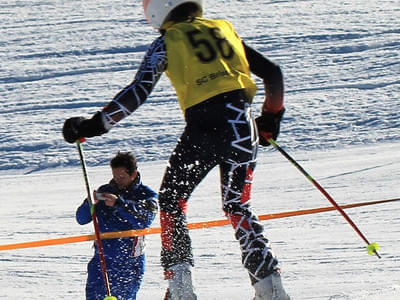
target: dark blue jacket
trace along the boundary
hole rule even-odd
[[[100,232],[108,232],[147,228],[151,225],[156,215],[158,207],[157,202],[157,193],[147,186],[142,184],[139,173],[137,179],[132,186],[125,190],[119,190],[113,180],[99,188],[97,192],[114,194],[119,197],[116,203],[113,207],[106,206],[104,201],[99,201],[95,206],[96,213]],[[112,295],[120,299],[136,299],[136,294],[140,286],[144,272],[145,265],[144,248],[144,236],[126,238],[102,239],[102,243],[106,262],[107,271],[111,287]],[[86,300],[102,299],[106,296],[99,258],[97,246],[95,242],[95,253],[88,265],[88,276],[86,288]],[[83,225],[92,221],[89,204],[86,199],[76,211],[76,219],[79,224]]]

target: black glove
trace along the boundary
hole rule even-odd
[[[79,138],[86,137],[90,137],[102,135],[102,134],[107,132],[103,124],[101,112],[97,112],[91,119],[87,119],[83,117],[75,117],[67,119],[64,123],[62,132],[64,138],[68,143],[72,143],[76,142]]]
[[[269,136],[269,138],[276,140],[279,134],[280,128],[280,123],[282,119],[285,109],[283,108],[282,110],[277,113],[273,114],[271,113],[263,112],[261,116],[260,116],[255,119],[256,123],[259,133],[264,133],[265,134]],[[268,146],[270,145],[266,138],[265,138],[260,134],[259,135],[259,144],[263,146]]]

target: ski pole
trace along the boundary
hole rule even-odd
[[[90,207],[95,234],[98,250],[101,268],[107,296],[103,300],[117,300],[117,298],[112,296],[111,294],[109,281],[107,273],[106,264],[100,233],[97,217],[96,215],[94,203],[92,199],[90,185],[88,176],[86,168],[86,165],[84,157],[82,143],[86,140],[82,138],[82,139],[76,141],[83,173],[87,193],[87,197]]]
[[[351,219],[344,211],[334,200],[320,184],[307,172],[285,151],[271,138],[267,135],[261,132],[261,135],[276,149],[296,167],[315,187],[323,194],[353,228],[358,234],[367,244],[367,250],[368,254],[375,254],[379,258],[381,258],[377,251],[379,249],[379,245],[376,243],[370,243],[368,240],[359,229]]]

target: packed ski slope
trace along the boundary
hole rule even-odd
[[[74,221],[74,214],[85,193],[77,152],[74,146],[64,143],[61,134],[62,123],[68,117],[80,115],[89,116],[103,106],[122,88],[132,80],[146,48],[157,35],[144,20],[140,0],[133,3],[106,0],[68,1],[26,1],[2,2],[0,13],[0,189],[0,244],[12,243],[92,233],[92,225],[80,226]],[[400,117],[400,31],[399,27],[400,9],[397,1],[262,1],[208,1],[206,17],[228,18],[245,41],[280,64],[286,79],[286,112],[278,142],[341,204],[400,197]],[[400,217],[400,202],[346,210],[370,241],[381,244],[382,260],[366,254],[365,244],[340,215],[334,212],[265,221],[266,231],[282,264],[284,282],[293,299],[400,299]],[[93,189],[111,177],[107,166],[109,159],[119,150],[132,150],[138,157],[144,181],[157,190],[169,155],[184,125],[173,90],[164,76],[144,106],[104,136],[91,139],[84,145]],[[92,254],[91,243],[73,244],[0,252],[0,299],[83,299],[87,262]],[[253,293],[247,276],[240,264],[239,250],[230,226],[192,231],[196,263],[195,276],[199,299],[234,300],[251,299]],[[254,207],[259,214],[327,206],[331,204],[295,168],[273,149],[260,149],[253,191]],[[189,222],[223,219],[219,198],[218,174],[215,169],[195,192],[189,205]],[[148,267],[139,299],[161,299],[166,286],[159,263],[160,240],[157,235],[147,237]],[[254,101],[254,114],[258,115],[263,95],[261,88]]]
[[[305,150],[342,148],[347,146],[398,141],[399,43],[399,9],[396,1],[352,1],[326,3],[322,1],[218,1],[207,6],[206,17],[228,17],[245,41],[281,65],[286,79],[286,113],[280,140],[287,148]],[[145,21],[140,0],[127,6],[125,1],[40,1],[5,3],[1,12],[0,69],[0,112],[2,125],[0,129],[0,170],[30,169],[34,171],[55,167],[79,165],[71,154],[71,147],[62,140],[60,130],[66,117],[77,115],[90,115],[102,107],[122,88],[132,80],[146,48],[157,34]],[[93,139],[88,146],[94,154],[89,163],[103,165],[108,161],[110,151],[120,148],[134,148],[138,156],[145,161],[167,158],[183,126],[183,120],[177,104],[175,94],[164,75],[150,99],[130,118],[125,120],[106,136]],[[254,104],[254,113],[258,114],[263,96],[261,88]]]

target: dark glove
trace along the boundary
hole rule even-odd
[[[76,142],[79,138],[86,137],[90,137],[102,135],[102,134],[107,132],[103,124],[101,112],[97,112],[91,119],[87,119],[83,117],[75,117],[67,119],[64,123],[62,132],[64,138],[68,143],[72,143]]]
[[[263,112],[261,116],[260,116],[255,119],[258,130],[260,134],[259,135],[259,144],[263,146],[268,146],[270,145],[266,138],[260,133],[262,133],[268,136],[267,138],[271,138],[275,140],[276,140],[279,134],[280,130],[280,123],[282,119],[285,109],[283,108],[282,110],[277,113],[273,114],[271,113]]]

